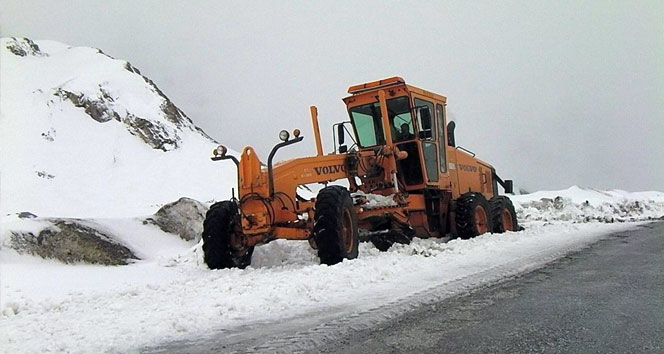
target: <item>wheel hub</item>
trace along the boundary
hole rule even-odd
[[[488,222],[488,217],[485,209],[480,205],[477,205],[474,210],[475,218],[475,222],[477,230],[477,234],[483,234],[489,231]]]

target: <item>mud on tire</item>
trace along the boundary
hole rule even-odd
[[[498,196],[491,199],[489,202],[491,209],[491,214],[493,225],[493,233],[502,233],[506,231],[519,231],[518,221],[517,221],[515,209],[510,199],[506,196]]]
[[[482,194],[474,192],[470,192],[460,196],[456,201],[456,219],[455,217],[457,236],[463,239],[468,239],[487,232],[492,232],[493,228],[490,206],[486,199]]]
[[[318,194],[315,205],[313,236],[318,249],[318,255],[322,264],[332,265],[341,262],[344,258],[351,259],[357,258],[358,254],[359,241],[357,216],[353,205],[353,201],[349,193],[344,187],[338,186],[330,186],[321,190]]]
[[[251,262],[251,257],[254,247],[238,250],[231,247],[231,236],[241,234],[241,228],[240,217],[237,204],[232,201],[222,201],[212,205],[208,211],[205,218],[202,237],[203,243],[204,260],[210,269],[239,268],[246,268]]]

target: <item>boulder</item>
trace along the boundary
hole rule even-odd
[[[80,220],[72,219],[44,219],[52,225],[42,230],[36,235],[31,232],[12,231],[10,237],[10,247],[21,253],[27,253],[47,259],[56,259],[65,263],[84,263],[108,265],[125,265],[134,260],[139,259],[128,248],[114,240],[109,236],[89,226],[83,225]]]
[[[184,240],[198,242],[200,241],[203,228],[203,223],[208,206],[191,198],[183,197],[177,201],[163,206],[155,213],[153,217],[147,219],[146,222],[150,222],[156,225],[166,232],[178,235]]]

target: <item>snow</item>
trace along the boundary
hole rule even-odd
[[[386,196],[375,194],[367,194],[361,191],[358,191],[350,195],[355,199],[359,198],[366,200],[366,203],[362,205],[367,209],[372,209],[384,207],[397,206],[398,204],[394,199],[394,195],[390,195]]]
[[[560,191],[541,191],[526,195],[510,197],[516,207],[519,220],[524,221],[532,221],[537,220],[544,221],[557,220],[562,221],[583,222],[593,220],[607,222],[621,222],[642,220],[650,218],[655,219],[660,218],[662,212],[661,207],[664,203],[664,192],[640,192],[632,193],[620,190],[603,191],[592,189],[585,189],[575,186],[566,190]]]
[[[409,245],[395,245],[383,253],[368,243],[360,243],[359,258],[332,266],[322,265],[306,241],[276,241],[256,248],[248,269],[209,270],[203,263],[201,245],[186,241],[142,220],[164,204],[186,196],[205,202],[229,198],[236,176],[233,165],[209,160],[215,144],[191,126],[179,126],[167,120],[158,108],[164,101],[139,75],[125,69],[126,62],[109,57],[92,48],[74,48],[52,41],[36,41],[44,55],[18,57],[4,49],[8,39],[0,40],[0,186],[2,194],[0,220],[0,349],[12,353],[49,353],[130,352],[169,341],[192,339],[249,324],[328,312],[339,316],[380,311],[432,296],[450,296],[461,288],[481,285],[533,269],[614,233],[636,228],[644,222],[664,217],[664,192],[602,191],[578,187],[511,197],[525,231],[483,235],[469,240],[416,239]],[[7,245],[12,231],[37,233],[53,226],[47,217],[72,217],[125,245],[141,259],[126,266],[69,265],[16,252]],[[109,105],[120,114],[132,114],[162,124],[168,132],[181,138],[178,147],[165,151],[152,148],[115,120],[100,123],[53,93],[60,89],[98,96],[101,86],[114,100]],[[393,197],[366,195],[368,208],[394,205]],[[19,219],[18,213],[30,211],[40,217]]]
[[[361,243],[359,258],[332,266],[320,265],[315,252],[303,241],[278,241],[256,248],[250,268],[211,271],[203,264],[201,245],[185,242],[135,218],[105,219],[90,219],[86,221],[123,241],[136,253],[147,258],[127,266],[109,267],[82,265],[67,265],[18,254],[7,248],[1,249],[0,346],[10,352],[127,352],[169,341],[190,339],[248,324],[332,311],[341,315],[378,310],[387,305],[392,309],[397,302],[449,292],[451,284],[479,279],[482,284],[533,269],[613,233],[635,228],[642,223],[599,222],[594,219],[582,222],[564,221],[566,209],[544,208],[540,212],[547,220],[524,220],[525,231],[483,235],[469,240],[416,239],[409,245],[395,245],[386,252],[380,252],[369,243]],[[514,197],[519,215],[525,215],[523,205],[530,205],[543,197],[581,202],[575,206],[581,210],[587,196],[597,195],[593,205],[616,205],[635,198],[651,208],[640,215],[635,209],[629,217],[640,220],[664,216],[662,193],[603,192],[572,188],[567,190]],[[24,219],[19,222],[27,229],[40,220]],[[606,208],[604,217],[612,215],[612,209]],[[527,210],[538,210],[531,205]]]
[[[0,42],[0,160],[2,200],[0,211],[2,217],[25,211],[44,217],[130,217],[150,214],[158,207],[184,196],[203,201],[228,199],[235,182],[235,166],[210,160],[212,150],[217,144],[195,130],[195,126],[179,126],[167,120],[160,108],[165,100],[139,75],[124,68],[127,62],[111,58],[92,48],[78,48],[51,41],[36,41],[44,56],[16,56],[4,48],[11,40],[4,37]],[[128,131],[126,124],[115,119],[102,123],[95,121],[80,108],[58,96],[58,89],[98,98],[102,89],[114,99],[107,106],[124,118],[128,114],[146,119],[162,127],[171,135],[180,138],[179,147],[168,151],[154,149]]]

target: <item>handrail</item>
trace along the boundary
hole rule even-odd
[[[237,182],[238,186],[238,196],[240,192],[240,178],[239,167],[239,163],[238,159],[234,156],[230,155],[225,155],[223,156],[215,156],[211,157],[211,160],[216,161],[224,160],[228,160],[229,159],[233,161],[236,166]]]
[[[271,199],[274,195],[274,185],[273,174],[272,161],[274,156],[278,149],[302,141],[304,137],[301,136],[278,144],[274,146],[270,153],[268,157],[268,173],[269,195]]]

